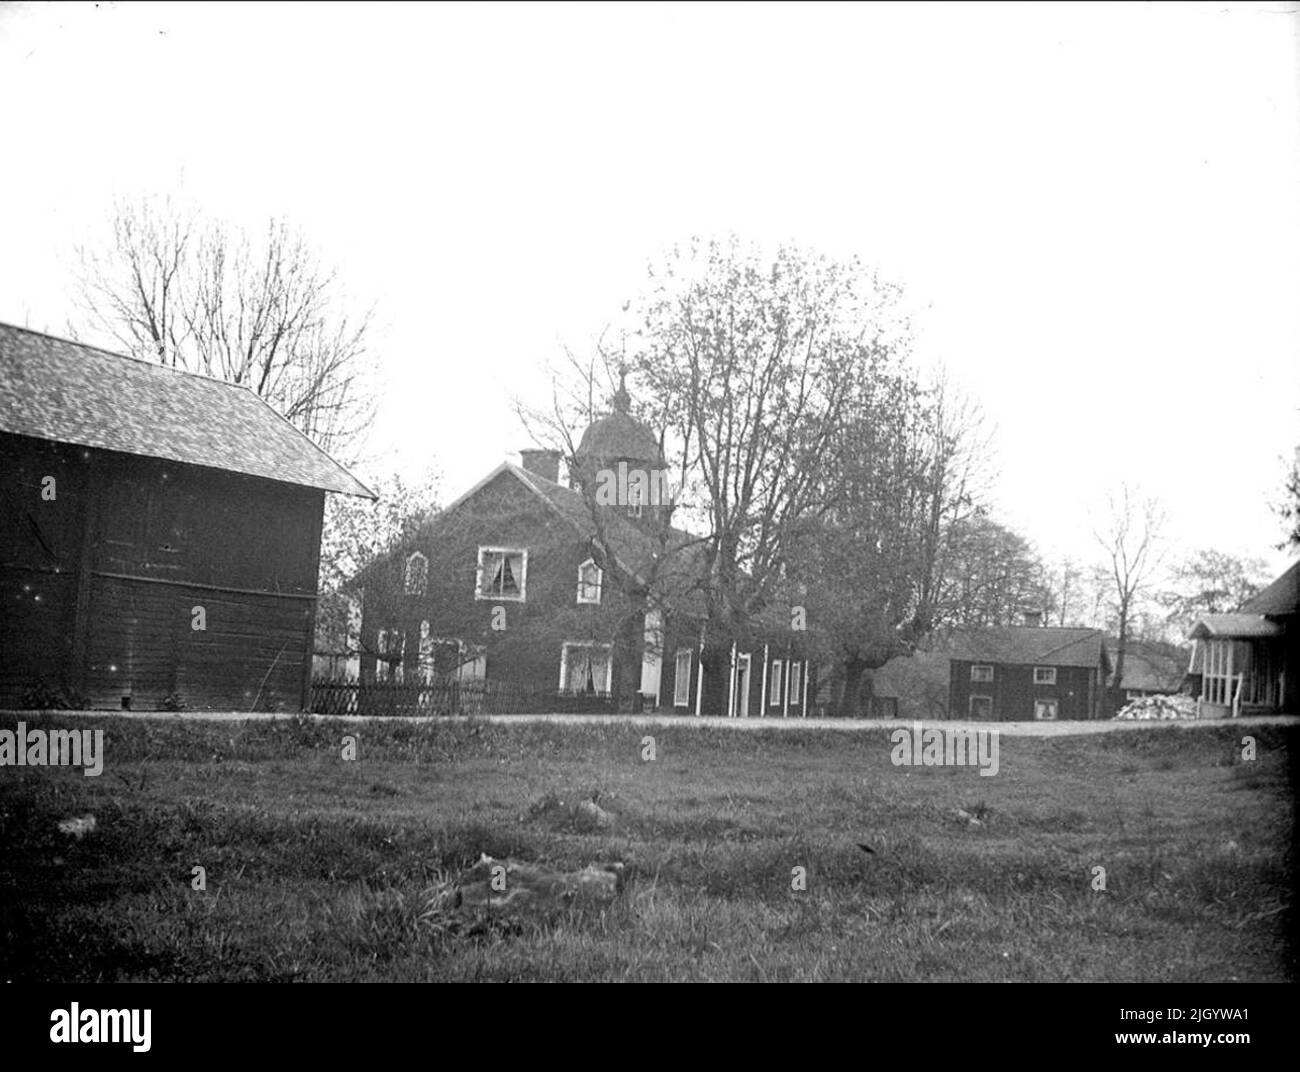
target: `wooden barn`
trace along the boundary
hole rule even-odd
[[[375,496],[249,389],[0,323],[0,688],[0,707],[88,706],[101,709],[302,710],[307,703],[324,497],[327,492]]]
[[[1094,629],[1039,626],[1037,616],[1027,616],[1030,625],[972,630],[955,634],[950,655],[949,716],[955,719],[1007,721],[1097,719],[1105,716],[1105,686],[1111,667],[1103,632]]]

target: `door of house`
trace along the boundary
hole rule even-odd
[[[751,654],[745,653],[737,655],[735,686],[733,701],[733,709],[731,713],[733,717],[747,717],[748,713],[749,687],[751,660]]]
[[[1058,716],[1058,701],[1055,699],[1036,699],[1034,707],[1034,716],[1035,720],[1056,720]]]

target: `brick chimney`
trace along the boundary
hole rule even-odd
[[[1023,625],[1027,627],[1041,627],[1043,623],[1042,619],[1044,614],[1039,610],[1025,610],[1023,613]]]
[[[555,483],[559,483],[559,473],[560,451],[551,449],[525,449],[520,451],[522,467],[527,471]]]

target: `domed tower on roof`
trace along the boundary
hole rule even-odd
[[[630,415],[630,397],[625,386],[626,372],[621,371],[619,387],[613,398],[613,411],[608,415],[594,420],[585,431],[575,452],[575,458],[583,469],[590,462],[593,468],[616,467],[619,461],[626,462],[629,468],[660,469],[665,465],[657,438],[648,426]]]
[[[658,516],[658,508],[672,503],[667,468],[658,439],[647,425],[629,415],[630,399],[626,387],[626,373],[624,369],[620,374],[620,385],[613,398],[612,412],[593,421],[584,433],[574,455],[575,465],[570,484],[578,490],[590,485],[598,506],[624,509],[630,517],[648,519]]]

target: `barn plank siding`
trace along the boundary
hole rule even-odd
[[[4,506],[0,532],[0,649],[0,703],[16,707],[31,688],[41,683],[81,694],[96,708],[121,708],[125,696],[133,709],[159,709],[173,696],[192,709],[303,709],[306,705],[324,491],[219,470],[0,434],[0,505]],[[56,498],[41,498],[43,477],[56,477]],[[193,607],[204,607],[206,630],[193,630]]]

